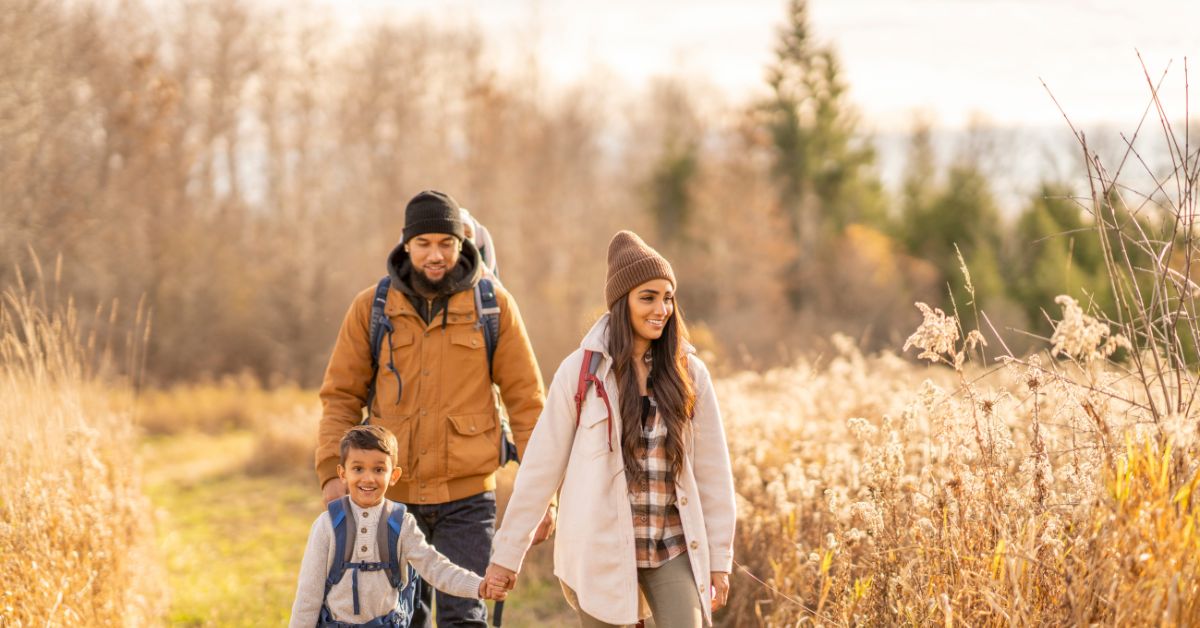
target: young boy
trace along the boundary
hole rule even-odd
[[[349,498],[341,525],[354,527],[354,547],[340,579],[326,594],[326,578],[336,579],[337,575],[329,572],[335,561],[335,533],[329,511],[323,512],[313,524],[302,563],[290,623],[292,628],[317,626],[324,619],[352,625],[380,620],[376,625],[392,625],[392,619],[387,617],[398,606],[399,590],[392,585],[386,570],[377,567],[382,555],[376,538],[388,538],[378,527],[390,525],[384,518],[386,489],[400,479],[401,471],[395,464],[398,446],[395,436],[378,425],[359,425],[349,430],[340,444],[341,462],[337,469],[340,478],[346,482]],[[397,558],[402,574],[410,563],[428,585],[455,596],[503,600],[507,593],[504,587],[486,583],[481,577],[456,565],[429,545],[412,515],[405,512],[397,543],[389,554]]]

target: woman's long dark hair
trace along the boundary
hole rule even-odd
[[[667,428],[666,450],[672,476],[677,480],[685,459],[685,437],[690,429],[695,400],[694,386],[687,367],[687,331],[681,308],[676,301],[673,313],[668,319],[659,339],[651,341],[650,348],[652,359],[650,382],[660,420],[664,420]],[[622,421],[621,446],[627,480],[632,490],[646,478],[637,456],[640,443],[642,405],[633,354],[635,333],[626,294],[612,306],[609,323],[608,348],[618,386],[620,413]]]

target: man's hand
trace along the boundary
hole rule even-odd
[[[503,588],[506,592],[512,590],[516,585],[518,577],[518,573],[494,563],[490,563],[485,573],[484,580],[486,586]]]
[[[548,539],[554,532],[556,528],[556,523],[557,509],[555,505],[551,504],[548,508],[542,521],[536,531],[533,539],[532,544],[536,545]]]
[[[712,602],[712,610],[715,611],[725,606],[728,600],[730,586],[728,573],[713,571],[711,574],[711,581],[714,591]]]
[[[324,502],[327,504],[346,495],[347,491],[343,480],[337,477],[335,477],[326,482],[322,488]]]

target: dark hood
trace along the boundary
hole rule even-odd
[[[483,275],[483,270],[478,249],[470,240],[463,240],[463,245],[457,265],[449,272],[436,297],[440,299],[465,290],[473,289]],[[405,250],[403,244],[398,244],[390,253],[387,260],[387,269],[394,287],[411,298],[425,298],[416,292],[412,282],[413,267],[409,255]]]

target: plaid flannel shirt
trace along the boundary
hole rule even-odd
[[[686,551],[686,542],[679,513],[675,503],[676,499],[674,481],[670,469],[666,448],[667,427],[665,421],[660,420],[652,398],[643,398],[643,419],[638,450],[639,460],[646,478],[629,493],[633,515],[637,568],[655,568]]]

